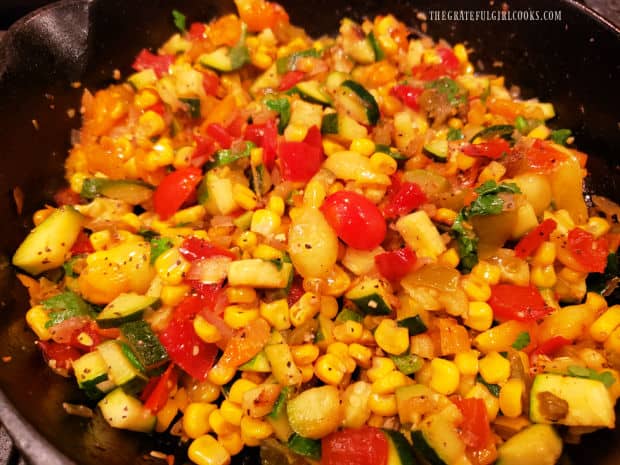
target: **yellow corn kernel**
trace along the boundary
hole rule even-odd
[[[146,167],[150,172],[164,166],[171,165],[174,161],[174,153],[170,139],[166,138],[161,138],[153,147],[153,149],[147,154],[146,161]]]
[[[230,401],[231,400],[227,399],[221,402],[220,408],[220,412],[224,420],[233,425],[238,426],[240,425],[243,411],[240,405]]]
[[[559,275],[562,279],[572,284],[580,284],[584,281],[587,276],[587,273],[579,272],[581,271],[576,271],[568,267],[564,267],[560,272]]]
[[[491,290],[489,285],[485,281],[481,280],[474,276],[470,275],[465,276],[461,279],[461,283],[464,290],[470,300],[477,301],[486,302],[490,298],[491,294]]]
[[[460,258],[456,249],[454,248],[450,248],[441,254],[438,258],[438,263],[447,267],[454,268],[458,265]]]
[[[455,355],[454,361],[461,375],[470,376],[477,375],[479,367],[478,358],[478,351],[473,351],[461,352]]]
[[[378,346],[387,353],[395,355],[400,355],[408,349],[409,345],[409,333],[407,328],[397,326],[396,321],[389,319],[383,319],[375,331],[374,335]]]
[[[390,372],[396,369],[394,362],[390,358],[384,357],[374,357],[372,360],[372,367],[367,371],[367,375],[370,381],[374,382],[388,374]]]
[[[265,209],[260,209],[255,211],[252,217],[250,230],[253,232],[268,236],[275,233],[281,225],[281,217],[272,211]]]
[[[245,327],[252,321],[259,317],[259,312],[258,308],[245,308],[238,305],[230,305],[225,308],[223,318],[227,325],[234,329],[239,329]]]
[[[38,210],[33,214],[33,222],[35,226],[37,226],[43,222],[48,217],[53,213],[55,209],[51,208],[46,208]]]
[[[228,453],[232,456],[236,455],[240,453],[244,446],[241,436],[240,432],[234,431],[235,432],[222,436],[218,436],[218,442],[226,449]]]
[[[309,292],[305,292],[302,296],[289,310],[290,320],[295,327],[298,327],[304,324],[311,319],[315,317],[320,310],[320,297],[316,294]]]
[[[422,59],[425,64],[441,64],[441,58],[438,53],[434,48],[429,48],[431,49],[425,49],[423,53]]]
[[[180,147],[174,154],[173,166],[177,169],[188,167],[192,158],[195,148],[191,146]]]
[[[460,63],[466,63],[468,60],[468,53],[465,47],[462,43],[457,43],[453,48],[454,55],[456,56]]]
[[[260,244],[255,247],[252,253],[253,258],[259,258],[263,260],[276,260],[282,258],[282,252],[274,247],[264,244]]]
[[[155,431],[159,433],[166,431],[169,427],[173,420],[176,416],[178,412],[178,407],[176,401],[173,399],[169,399],[164,406],[157,414],[157,421]]]
[[[256,292],[253,288],[244,286],[230,286],[226,288],[226,295],[229,303],[233,303],[248,304],[255,302],[257,298]]]
[[[172,215],[168,221],[173,224],[184,224],[195,223],[204,219],[206,214],[206,208],[202,205],[196,205],[178,211]]]
[[[162,304],[166,306],[174,307],[180,303],[188,293],[190,291],[190,287],[187,285],[180,284],[182,285],[174,285],[176,286],[166,285],[162,286],[161,292],[160,296]]]
[[[245,231],[236,239],[235,244],[243,250],[252,250],[256,246],[258,241],[257,237],[255,233],[251,231]]]
[[[490,422],[495,420],[499,411],[499,400],[489,391],[487,387],[480,383],[476,383],[472,389],[464,396],[467,398],[478,398],[484,401],[487,412],[487,416]]]
[[[253,167],[257,167],[263,163],[263,153],[264,153],[263,149],[259,147],[255,147],[250,150],[250,162]]]
[[[486,302],[476,301],[472,301],[468,303],[468,312],[466,317],[464,320],[464,324],[469,327],[478,331],[485,331],[491,327],[493,320],[493,312],[491,307]]]
[[[322,204],[327,194],[326,192],[325,185],[321,182],[317,180],[311,180],[306,186],[303,195],[303,202],[304,206],[315,208],[319,208]]]
[[[462,171],[465,171],[473,167],[476,161],[476,159],[465,154],[459,151],[460,152],[457,152],[456,160],[458,169]]]
[[[358,322],[351,320],[347,320],[344,324],[340,324],[336,326],[333,330],[333,334],[336,340],[342,342],[349,344],[355,342],[357,342],[361,339],[363,331],[363,326]]]
[[[321,296],[320,311],[321,315],[329,319],[335,318],[337,314],[339,309],[338,307],[338,303],[335,297],[331,296],[326,296]]]
[[[371,414],[371,415],[367,422],[367,425],[372,427],[379,428],[383,428],[385,424],[386,419],[383,416],[375,414]]]
[[[236,370],[235,368],[220,364],[215,364],[211,369],[208,374],[207,378],[210,382],[219,386],[225,385],[234,377]]]
[[[220,332],[217,327],[206,320],[201,316],[197,315],[193,322],[193,326],[194,330],[201,340],[207,343],[214,343],[221,340],[222,336]]]
[[[561,209],[554,212],[551,212],[547,210],[543,213],[543,219],[547,219],[550,218],[556,221],[557,225],[556,231],[562,234],[565,234],[576,226],[569,212],[565,209]]]
[[[231,458],[229,453],[224,446],[217,441],[213,436],[207,434],[193,440],[188,449],[188,456],[192,462],[198,465],[226,465],[230,464]]]
[[[291,324],[289,316],[289,307],[286,299],[281,299],[269,303],[261,302],[260,307],[260,316],[266,320],[275,329],[281,331],[290,328]]]
[[[173,398],[179,409],[183,412],[184,412],[187,406],[190,403],[187,391],[184,387],[180,387],[182,388],[178,388],[174,394]]]
[[[460,380],[460,374],[457,365],[453,362],[445,359],[435,358],[431,362],[431,374],[429,386],[434,390],[442,394],[447,395],[454,393],[458,388]]]
[[[350,357],[354,359],[358,363],[356,364],[364,368],[369,368],[372,355],[372,350],[358,343],[354,343],[349,345],[348,352]]]
[[[256,194],[252,190],[245,186],[238,183],[233,185],[233,198],[238,205],[242,208],[246,210],[254,210],[258,204],[257,201]]]
[[[180,285],[184,277],[191,265],[180,253],[178,249],[175,247],[167,250],[158,257],[155,262],[155,267],[157,274],[164,283],[170,285]]]
[[[90,240],[91,244],[96,251],[104,250],[110,245],[112,241],[112,237],[110,231],[111,230],[104,230],[93,232],[90,236]]]
[[[258,419],[253,418],[248,416],[244,416],[241,421],[241,429],[242,435],[248,437],[253,438],[258,440],[262,440],[267,438],[273,434],[273,429],[270,423],[266,421]]]
[[[395,370],[395,371],[390,372],[380,379],[379,379],[372,383],[371,387],[373,392],[379,394],[390,394],[394,393],[396,389],[405,385],[409,384],[409,380],[406,375],[399,371]]]
[[[376,152],[370,157],[370,161],[371,169],[375,172],[381,174],[385,174],[389,176],[395,173],[397,169],[397,164],[396,160],[387,154],[380,152]]]
[[[394,394],[379,394],[374,392],[369,395],[368,401],[368,406],[373,413],[378,415],[385,416],[395,416],[398,412],[396,397]]]
[[[501,268],[498,266],[487,261],[481,260],[472,268],[471,274],[476,277],[480,281],[485,282],[489,285],[493,285],[498,284],[501,276]]]
[[[301,382],[304,383],[308,382],[313,379],[314,375],[314,366],[311,364],[307,365],[298,365],[298,368],[301,373]]]
[[[134,104],[140,109],[145,109],[150,107],[154,105],[159,102],[159,97],[156,91],[146,88],[148,89],[143,89],[136,93],[134,97]]]
[[[234,382],[229,391],[228,400],[239,405],[243,404],[242,403],[244,394],[248,391],[257,387],[257,384],[249,380],[242,378],[240,378]]]
[[[435,220],[444,224],[451,225],[453,224],[457,216],[457,212],[451,209],[442,207],[438,209],[436,213],[434,218]]]
[[[538,266],[548,266],[553,264],[556,258],[556,247],[555,243],[548,241],[544,241],[538,248],[534,254],[532,258],[532,264]]]
[[[506,172],[505,166],[498,162],[492,161],[480,172],[478,179],[479,182],[485,182],[489,180],[493,180],[498,181],[503,177]]]
[[[201,402],[191,402],[185,409],[183,417],[183,429],[189,438],[194,439],[199,437],[209,432],[211,428],[209,424],[209,417],[213,411],[217,409],[217,405]]]
[[[319,355],[319,351],[318,347],[312,344],[303,344],[303,345],[290,346],[294,362],[298,365],[307,365],[313,363],[317,359]]]
[[[139,218],[136,214],[132,213],[125,213],[121,218],[121,220],[130,231],[134,233],[141,229],[141,222]]]
[[[605,311],[602,315],[598,317],[590,327],[590,334],[593,339],[598,342],[604,342],[609,336],[620,324],[620,305],[614,305]]]
[[[510,362],[496,351],[491,351],[479,361],[479,368],[480,374],[487,383],[492,384],[500,384],[505,382],[510,375]]]
[[[218,436],[230,434],[238,429],[236,426],[226,421],[219,409],[214,409],[211,413],[208,420],[211,430],[217,434]]]
[[[531,138],[539,139],[544,140],[548,138],[551,133],[550,129],[544,125],[539,125],[528,133],[527,136]]]
[[[150,110],[144,113],[139,117],[138,122],[139,127],[144,137],[149,138],[156,136],[162,133],[165,128],[165,123],[161,115],[154,111]]]
[[[82,191],[84,180],[88,178],[88,174],[80,172],[75,172],[71,177],[69,182],[71,190],[74,192],[79,193]],[[42,211],[48,210],[47,208]],[[37,223],[34,224],[37,225]]]
[[[304,140],[307,134],[308,128],[302,125],[294,123],[290,123],[286,128],[284,133],[286,141],[300,142]]]
[[[279,216],[283,216],[285,210],[285,206],[284,201],[281,196],[275,195],[271,195],[268,201],[267,205],[267,209]]]
[[[368,157],[372,155],[375,151],[375,143],[371,139],[365,138],[359,138],[355,139],[351,142],[349,150],[356,152],[360,154]]]
[[[332,354],[338,357],[344,363],[345,367],[346,373],[351,373],[355,370],[356,366],[355,360],[349,356],[347,343],[339,342],[333,342],[328,345],[326,352],[329,354]]]
[[[330,385],[338,385],[343,380],[347,370],[343,361],[338,356],[328,353],[318,358],[314,366],[315,375],[323,382]]]
[[[604,235],[609,231],[611,226],[609,222],[603,218],[599,217],[590,217],[586,226],[585,229],[589,232],[594,235],[595,238],[599,238]]]
[[[550,288],[554,286],[557,282],[557,278],[554,267],[553,265],[548,265],[544,266],[532,266],[531,271],[531,282],[536,286],[542,288]]]
[[[335,153],[346,150],[345,149],[345,147],[329,139],[325,138],[324,138],[322,142],[323,148],[324,151],[327,156],[329,156]]]
[[[463,126],[463,122],[461,119],[452,117],[454,118],[450,118],[448,122],[449,127],[455,129],[461,129]]]
[[[29,309],[26,315],[26,320],[30,328],[33,330],[40,340],[46,341],[51,339],[51,334],[49,330],[46,325],[49,320],[49,316],[47,311],[40,305],[36,305]]]
[[[501,388],[499,396],[499,406],[504,416],[515,418],[522,414],[522,399],[525,389],[523,381],[517,378],[513,378],[508,380]]]

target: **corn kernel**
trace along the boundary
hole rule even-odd
[[[398,412],[396,397],[394,394],[379,394],[374,392],[370,394],[368,401],[368,406],[372,412],[378,415],[385,416],[395,416]]]
[[[501,276],[501,268],[498,266],[489,262],[482,260],[472,268],[471,274],[476,277],[480,281],[485,282],[489,285],[494,285],[499,283]]]
[[[409,346],[409,333],[407,328],[399,327],[393,319],[383,319],[375,331],[375,340],[381,349],[390,354],[399,355],[405,352]]]
[[[150,110],[144,113],[140,116],[138,120],[138,124],[142,134],[147,138],[151,138],[158,135],[162,133],[165,128],[165,123],[161,115],[154,111]]]
[[[243,250],[246,251],[246,250],[251,251],[257,245],[258,241],[257,237],[255,233],[251,231],[245,231],[236,239],[235,244]]]
[[[367,422],[367,425],[372,427],[379,428],[383,428],[385,424],[386,419],[383,416],[375,414],[371,414],[371,415]]]
[[[304,383],[308,382],[313,379],[314,375],[314,367],[311,363],[310,365],[304,365],[298,366],[298,368],[301,373],[301,382]]]
[[[170,285],[179,285],[182,281],[191,266],[191,265],[180,253],[178,249],[175,247],[164,251],[155,261],[155,267],[157,274],[164,283]]]
[[[468,53],[465,47],[462,43],[457,43],[453,48],[453,50],[454,54],[461,64],[462,63],[466,63],[468,60]]]
[[[246,392],[257,387],[257,384],[245,379],[238,379],[232,385],[228,396],[228,400],[239,405],[241,405],[243,401],[243,397]]]
[[[305,292],[302,296],[289,310],[290,320],[295,327],[298,327],[304,324],[311,319],[315,317],[320,310],[320,303],[321,299],[318,295],[311,292]]]
[[[167,285],[162,286],[160,296],[162,304],[166,306],[174,307],[178,305],[185,297],[190,291],[190,286],[182,284],[173,286]]]
[[[286,127],[284,134],[286,141],[300,142],[304,140],[307,134],[308,128],[299,124],[291,123]]]
[[[294,362],[298,365],[307,365],[312,363],[318,358],[319,354],[319,350],[317,346],[310,344],[304,344],[302,345],[291,346],[291,351],[293,358]]]
[[[253,438],[259,440],[263,440],[267,438],[273,434],[273,429],[270,423],[263,420],[253,418],[246,416],[244,416],[241,421],[241,430],[243,436]]]
[[[491,294],[491,290],[489,285],[485,281],[481,280],[474,276],[470,275],[465,276],[461,279],[461,283],[464,290],[470,300],[485,302],[490,298]]]
[[[159,433],[166,431],[170,426],[173,420],[176,416],[178,412],[178,408],[177,404],[174,399],[169,399],[166,403],[162,408],[157,414],[157,421],[155,431]]]
[[[487,417],[491,422],[495,420],[499,411],[499,400],[489,391],[487,387],[480,383],[476,383],[472,389],[464,396],[467,398],[478,398],[484,401],[487,412]]]
[[[354,359],[357,363],[357,364],[363,368],[369,368],[372,355],[372,350],[369,348],[357,343],[352,343],[354,344],[349,345],[348,352],[350,357]]]
[[[195,148],[191,146],[180,147],[175,153],[174,156],[173,165],[177,170],[183,168],[190,166],[190,162],[192,158],[193,153],[195,152]]]
[[[259,258],[265,260],[276,260],[282,258],[282,252],[274,247],[264,244],[259,244],[252,252],[253,258]]]
[[[279,216],[283,216],[285,210],[285,206],[284,201],[281,196],[274,195],[270,195],[267,205],[267,209],[273,212]]]
[[[527,136],[531,138],[539,139],[543,140],[547,139],[550,135],[551,134],[551,130],[549,128],[544,125],[539,125],[528,133]]]
[[[106,229],[106,230],[97,231],[92,233],[89,238],[92,246],[95,251],[105,250],[112,242],[112,237],[110,231]]]
[[[431,377],[429,385],[432,389],[442,394],[447,395],[454,393],[458,388],[460,380],[460,374],[456,364],[451,361],[439,358],[434,358],[431,362]]]
[[[516,418],[522,414],[522,399],[525,389],[523,381],[516,378],[514,378],[507,381],[501,388],[499,396],[499,405],[503,415],[512,418]]]
[[[461,152],[457,152],[456,160],[458,169],[462,171],[465,171],[473,167],[476,161],[477,160],[473,157],[468,156]]]
[[[395,173],[397,169],[397,164],[396,160],[387,154],[380,152],[376,152],[370,157],[370,161],[371,169],[375,172],[381,174],[385,174],[389,176]]]
[[[478,363],[478,351],[468,351],[456,354],[454,361],[461,374],[466,376],[477,375],[479,366]]]
[[[450,268],[456,268],[460,260],[459,254],[455,248],[450,248],[441,254],[438,258],[438,263],[442,265],[446,266]]]
[[[256,301],[257,297],[256,291],[252,287],[238,286],[230,286],[226,288],[226,295],[229,303],[236,304],[234,303],[248,304],[252,303]]]
[[[260,209],[255,211],[254,215],[253,215],[250,228],[252,232],[258,233],[267,236],[275,233],[281,225],[281,218],[277,214],[270,210],[264,209]]]
[[[35,226],[37,226],[43,222],[48,217],[53,213],[54,209],[52,208],[45,208],[36,211],[33,216],[33,222]]]
[[[557,282],[557,278],[554,267],[553,265],[548,265],[544,266],[533,266],[531,270],[531,282],[536,286],[542,288],[550,288],[554,286]]]
[[[257,200],[256,195],[252,190],[245,186],[238,183],[233,185],[233,198],[238,205],[242,208],[246,210],[254,210],[258,204]]]
[[[170,139],[166,138],[161,138],[153,147],[153,149],[147,154],[146,161],[146,168],[151,171],[155,170],[158,168],[173,164],[174,158],[174,153]]]
[[[329,156],[335,153],[340,152],[345,150],[345,147],[329,139],[325,138],[324,138],[322,142],[323,148],[324,151],[327,156]]]
[[[556,247],[555,243],[548,241],[544,241],[538,248],[534,254],[532,258],[532,264],[538,266],[548,266],[553,264],[556,258]]]
[[[384,357],[374,357],[372,360],[372,367],[367,371],[367,375],[370,381],[374,382],[379,379],[386,375],[390,372],[396,369],[394,362],[390,358]]]
[[[201,340],[207,343],[215,343],[221,340],[222,336],[220,332],[217,327],[206,320],[201,316],[197,315],[193,322],[193,326],[194,330]]]
[[[223,445],[218,442],[212,435],[204,435],[193,440],[188,449],[188,456],[192,462],[198,465],[226,465],[230,464],[231,459],[230,455]]]
[[[221,403],[220,408],[220,412],[224,420],[233,425],[239,426],[241,422],[242,413],[243,413],[241,406],[230,401],[226,399]]]
[[[435,220],[444,224],[451,225],[453,224],[457,216],[457,212],[451,209],[441,207],[443,208],[438,208],[434,218]]]
[[[226,449],[228,453],[232,456],[236,455],[240,453],[244,446],[240,433],[236,431],[235,432],[222,436],[218,436],[218,442]]]
[[[188,437],[195,439],[209,432],[211,428],[209,424],[209,417],[212,412],[217,409],[217,405],[200,402],[191,402],[185,409],[183,417],[183,428]]]
[[[173,224],[184,224],[195,223],[204,219],[206,215],[206,208],[202,205],[196,205],[178,211],[172,215],[168,221]]]
[[[349,356],[347,343],[339,342],[333,342],[328,345],[327,349],[327,353],[335,355],[344,363],[345,367],[346,373],[351,373],[355,370],[356,366],[355,360]]]
[[[223,318],[227,325],[234,329],[239,329],[244,327],[259,317],[259,310],[256,308],[245,308],[238,305],[230,305],[225,308]]]
[[[281,331],[290,328],[291,324],[289,316],[289,307],[286,299],[281,299],[269,303],[261,302],[260,307],[260,316],[266,320],[275,329]]]
[[[237,430],[237,427],[226,421],[222,415],[221,411],[218,409],[214,409],[209,416],[209,425],[212,431],[216,433],[218,436],[223,435],[230,434],[236,430]]]
[[[506,381],[510,375],[510,362],[496,351],[491,351],[479,361],[479,370],[481,375],[486,382],[490,384],[500,384]]]
[[[134,104],[140,109],[145,109],[150,107],[154,105],[159,102],[159,97],[156,91],[146,88],[148,89],[141,89],[134,97]]]
[[[572,284],[580,284],[586,279],[587,273],[579,272],[581,271],[576,271],[568,267],[564,267],[560,272],[559,275],[562,279]]]
[[[485,331],[491,327],[493,320],[493,310],[486,302],[474,301],[468,302],[468,312],[466,317],[464,320],[464,324],[469,327],[478,331]]]
[[[408,378],[401,371],[397,371],[390,372],[380,379],[379,379],[372,383],[371,387],[373,392],[379,394],[390,394],[394,393],[397,388],[407,385],[409,382]]]
[[[375,151],[375,143],[371,140],[367,138],[359,138],[355,139],[351,142],[349,150],[353,151],[365,156],[370,157]]]
[[[26,320],[29,326],[35,333],[40,340],[46,341],[51,339],[51,334],[49,328],[46,327],[46,325],[50,319],[47,311],[41,305],[37,305],[30,308],[26,314]]]
[[[252,56],[252,64],[256,66],[256,67],[260,69],[265,70],[273,63],[273,59],[268,54],[262,53],[257,53]]]
[[[304,191],[303,198],[303,205],[309,207],[314,208],[318,208],[322,205],[325,198],[327,194],[323,183],[317,180],[311,180],[306,186]]]
[[[314,367],[314,371],[317,377],[326,384],[333,385],[338,385],[342,381],[347,370],[343,361],[338,356],[328,353],[318,358]]]
[[[609,336],[620,324],[620,305],[614,305],[607,310],[600,316],[598,317],[590,327],[590,334],[593,339],[598,342],[604,342]]]
[[[344,324],[340,324],[336,326],[333,330],[333,334],[336,340],[342,342],[349,344],[355,342],[357,342],[361,339],[363,331],[363,326],[358,322],[351,320],[347,320]]]
[[[595,238],[599,238],[604,235],[609,231],[611,226],[608,221],[603,218],[599,217],[590,217],[586,226],[585,229],[589,232],[594,235]]]
[[[215,364],[211,369],[208,374],[207,379],[212,383],[221,386],[228,383],[234,376],[237,370],[233,367],[231,367],[221,364]]]
[[[250,149],[250,160],[251,164],[253,167],[257,167],[263,163],[263,160],[264,152],[263,148],[257,147]]]
[[[335,318],[337,314],[339,309],[338,307],[338,303],[335,297],[331,296],[326,296],[321,296],[320,311],[321,315],[329,319]]]

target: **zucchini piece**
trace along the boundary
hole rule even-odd
[[[390,156],[396,160],[399,161],[408,159],[406,156],[386,144],[376,144],[375,147],[375,151],[377,152],[384,153]]]
[[[374,53],[374,61],[380,61],[384,59],[385,57],[385,53],[384,53],[375,36],[373,31],[372,31],[367,35],[366,39],[370,44],[373,49]]]
[[[422,358],[417,355],[413,354],[406,354],[404,355],[390,355],[390,357],[394,363],[397,369],[406,375],[410,375],[415,373],[421,369],[424,363]]]
[[[607,389],[603,383],[596,380],[546,373],[537,375],[533,381],[530,396],[530,419],[536,423],[548,423],[572,426],[604,427],[613,428],[615,424],[615,418],[614,405]],[[566,414],[563,418],[550,418],[545,414],[544,407],[545,397],[554,398],[550,396],[557,398],[559,402],[565,405],[567,409]]]
[[[321,128],[321,132],[323,135],[328,134],[338,134],[338,123],[339,119],[338,117],[338,113],[330,113],[326,114],[322,117]]]
[[[296,433],[294,433],[289,439],[287,443],[288,448],[293,452],[304,457],[317,461],[321,459],[321,441],[319,440],[306,438],[301,436]],[[389,462],[388,460],[388,465],[393,465]]]
[[[348,79],[349,79],[349,75],[343,72],[334,71],[329,73],[326,79],[325,84],[327,90],[331,93],[335,93],[342,83]]]
[[[420,411],[420,405],[431,405],[433,404],[429,401],[441,395],[431,390],[430,388],[422,384],[414,384],[406,386],[400,387],[396,389],[395,394],[399,416],[401,424],[413,424],[418,422],[423,412]]]
[[[116,327],[128,322],[133,321],[140,320],[145,310],[152,308],[154,309],[160,306],[161,301],[158,297],[140,295],[135,293],[123,293],[118,296],[103,309],[96,318],[98,325],[103,328]]]
[[[461,439],[457,428],[453,422],[453,417],[460,414],[456,405],[449,405],[440,412],[429,416],[422,421],[420,429],[412,432],[413,448],[417,452],[432,465],[448,465],[456,463],[465,453],[465,445]]]
[[[128,356],[128,348],[125,349],[123,344],[115,340],[108,340],[97,346],[97,350],[105,361],[109,369],[109,376],[114,383],[130,394],[139,392],[146,384],[148,379],[136,366],[136,362],[131,360]]]
[[[87,396],[92,399],[98,399],[117,386],[109,379],[107,364],[101,355],[97,350],[86,354],[73,362],[73,370],[78,383],[79,388],[85,391]]]
[[[514,125],[494,125],[483,129],[477,133],[471,138],[470,142],[474,142],[477,138],[484,139],[490,139],[495,137],[499,137],[504,139],[510,142],[514,141],[512,135],[515,129]]]
[[[447,140],[434,140],[423,145],[424,153],[428,155],[435,161],[444,163],[447,162],[449,151],[449,146]]]
[[[351,117],[345,114],[340,113],[338,116],[338,137],[347,141],[352,141],[359,138],[364,138],[368,136],[368,132],[365,126],[364,126]]]
[[[137,91],[147,87],[153,86],[157,81],[157,76],[153,69],[145,69],[131,75],[127,78],[127,82]]]
[[[224,215],[228,215],[238,208],[237,204],[234,200],[233,193],[233,184],[230,178],[226,177],[220,169],[209,169],[202,181],[198,189],[198,201],[206,207],[207,211],[213,215],[219,214]]]
[[[345,322],[350,320],[358,322],[362,322],[363,318],[361,314],[350,308],[343,308],[336,317],[335,321],[340,322]]]
[[[207,164],[205,168],[208,170],[218,166],[228,165],[243,158],[250,158],[251,149],[255,148],[255,144],[249,141],[245,141],[245,144],[229,149],[221,149],[216,152],[213,160]]]
[[[293,268],[292,264],[284,262],[278,266],[272,262],[259,259],[247,259],[231,261],[228,273],[228,281],[231,286],[251,286],[257,288],[287,288]]]
[[[204,67],[213,69],[222,72],[229,72],[236,71],[249,62],[249,52],[246,46],[241,44],[233,47],[221,47],[212,52],[201,55],[198,59],[198,62]]]
[[[495,465],[554,465],[558,460],[562,453],[562,441],[552,426],[543,424],[534,424],[520,431],[509,439],[498,448],[498,460]]]
[[[420,169],[416,169],[411,171],[406,171],[403,176],[403,181],[414,183],[418,184],[422,190],[428,197],[440,194],[449,190],[451,186],[445,177],[436,173],[426,170]]]
[[[148,322],[142,320],[125,323],[120,326],[120,330],[125,340],[149,376],[157,374],[159,370],[169,359],[168,353],[159,340],[157,336],[152,330]]]
[[[149,200],[152,196],[154,188],[152,185],[138,180],[116,180],[105,178],[93,177],[95,178],[88,178],[84,180],[80,194],[85,199],[91,200],[99,196],[102,196],[126,202],[132,205],[137,205]]]
[[[419,256],[423,256],[435,259],[446,250],[446,246],[441,237],[437,229],[426,212],[422,210],[420,210],[401,217],[396,224],[396,230],[400,233],[407,244]]]
[[[416,463],[413,454],[411,445],[403,434],[398,431],[386,429],[382,429],[388,442],[388,452],[387,465],[415,465]]]
[[[37,275],[45,271],[62,266],[66,255],[70,250],[82,229],[84,219],[82,215],[71,206],[66,205],[57,209],[48,217],[31,231],[18,248],[11,261],[14,265],[33,275]]]
[[[337,106],[357,121],[365,125],[376,125],[380,116],[380,111],[376,101],[372,94],[360,84],[352,80],[348,79],[343,81],[338,89],[336,97]]]
[[[127,394],[121,389],[117,388],[105,396],[98,404],[104,418],[111,427],[146,433],[153,431],[157,422],[157,417],[147,410],[139,400]]]
[[[249,371],[254,372],[267,373],[271,372],[271,367],[268,359],[264,351],[259,351],[252,359],[237,368],[241,371]]]
[[[297,92],[303,100],[305,100],[311,103],[317,103],[326,106],[330,106],[332,103],[332,99],[319,82],[315,80],[299,82],[290,92]]]
[[[414,316],[408,317],[397,321],[398,326],[407,328],[409,331],[409,335],[412,336],[426,332],[428,328],[420,315],[419,314]]]
[[[262,74],[258,77],[254,81],[250,89],[250,93],[253,97],[257,97],[260,93],[266,89],[278,89],[280,82],[280,77],[277,72],[276,68],[276,64],[274,63]]]
[[[276,62],[276,69],[278,74],[284,74],[290,71],[295,71],[297,62],[299,58],[318,58],[321,56],[321,52],[313,48],[292,53],[292,54],[279,58]]]
[[[383,280],[375,278],[365,278],[358,284],[348,291],[344,296],[353,302],[360,310],[365,315],[388,315],[392,312],[392,308],[388,303],[386,284]]]
[[[271,412],[265,417],[272,427],[276,438],[283,442],[287,442],[293,433],[294,434],[288,420],[287,408],[286,408],[289,397],[292,391],[290,387],[286,386],[282,388],[282,389],[278,398],[275,403]]]

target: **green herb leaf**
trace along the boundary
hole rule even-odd
[[[530,344],[531,339],[529,333],[525,331],[519,334],[511,346],[516,350],[520,350],[526,347]]]
[[[178,30],[183,33],[186,32],[186,16],[178,10],[174,9],[172,12],[173,21]]]
[[[283,134],[284,130],[288,124],[290,119],[291,114],[291,110],[290,103],[288,99],[284,97],[280,98],[269,99],[265,100],[265,104],[270,110],[275,111],[279,114],[278,130],[279,134]]]
[[[82,256],[72,256],[68,261],[63,264],[63,269],[66,277],[75,278],[79,276],[74,270],[74,266],[77,261],[82,259],[84,257]]]
[[[551,140],[556,143],[565,146],[567,143],[567,139],[572,135],[572,131],[569,129],[558,129],[560,130],[555,130],[551,132],[550,137]]]
[[[221,166],[233,163],[234,162],[243,158],[249,158],[251,149],[255,147],[255,144],[249,141],[245,141],[243,146],[229,149],[222,149],[217,151],[214,156],[214,160],[207,164],[207,170],[217,166]]]
[[[600,373],[590,368],[585,367],[576,365],[572,365],[568,367],[568,375],[573,377],[584,378],[590,379],[602,382],[607,388],[611,387],[616,381],[614,375],[609,371],[605,371]]]
[[[447,97],[448,103],[452,106],[457,106],[465,103],[467,99],[467,93],[455,80],[445,77],[426,83],[426,89],[433,89]]]
[[[46,328],[52,327],[66,320],[74,317],[83,316],[93,319],[95,315],[94,308],[75,293],[67,290],[62,293],[44,300],[42,303],[43,307],[49,310],[53,310],[49,314],[50,319],[46,323]]]
[[[155,263],[158,257],[173,246],[172,242],[168,238],[160,237],[155,237],[150,240],[151,251],[150,260],[151,264]]]
[[[450,141],[455,141],[464,139],[464,136],[460,129],[452,128],[450,128],[447,134],[447,140]]]
[[[375,152],[385,153],[394,159],[398,161],[403,160],[407,160],[408,158],[404,155],[401,153],[397,151],[392,149],[389,145],[385,144],[376,144],[375,147]]]

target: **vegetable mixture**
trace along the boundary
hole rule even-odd
[[[563,442],[578,442],[581,434],[615,426],[614,405],[620,393],[620,305],[609,306],[605,299],[618,283],[619,206],[595,195],[590,210],[581,193],[587,156],[573,148],[571,131],[546,126],[555,113],[552,104],[520,99],[501,76],[475,73],[464,44],[449,45],[415,34],[390,14],[357,22],[343,18],[338,36],[314,39],[292,24],[281,6],[261,0],[236,0],[238,13],[191,25],[180,11],[172,14],[179,31],[155,52],[141,50],[126,81],[83,96],[83,126],[66,162],[67,189],[56,194],[55,203],[34,213],[35,227],[12,257],[33,304],[25,317],[51,370],[74,379],[112,427],[144,432],[169,432],[188,445],[189,459],[199,465],[225,465],[246,446],[260,446],[264,464],[319,463],[326,465],[412,465],[418,461],[445,465],[554,464],[562,453]]]

